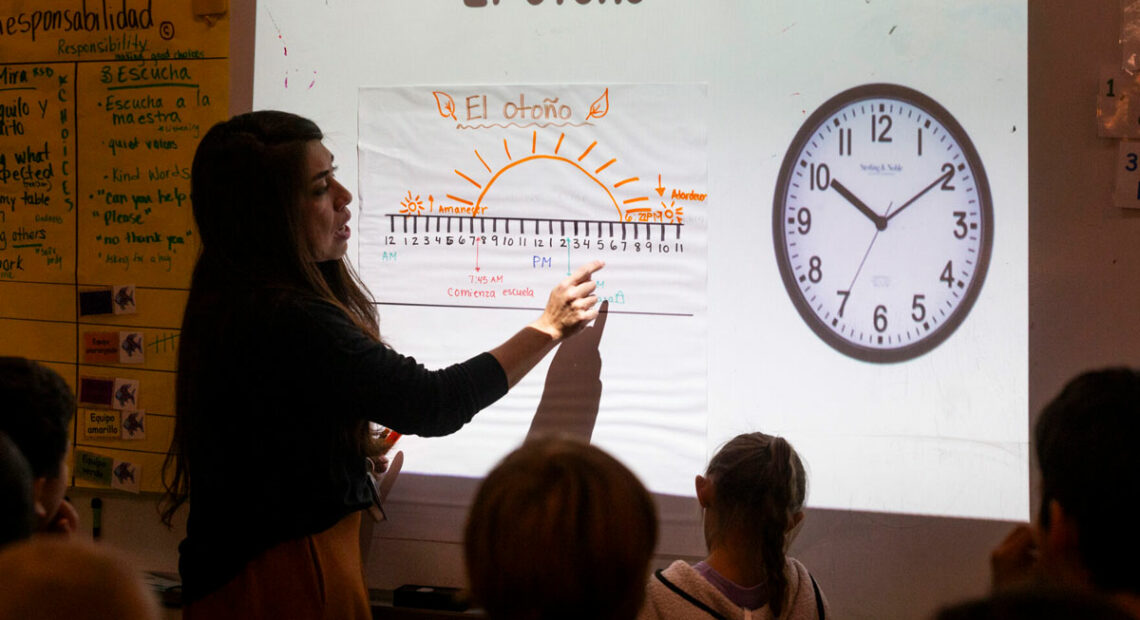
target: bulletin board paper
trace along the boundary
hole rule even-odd
[[[69,0],[15,0],[0,11],[0,354],[20,355],[48,363],[76,387],[80,377],[101,376],[139,382],[139,406],[147,407],[150,430],[143,440],[87,439],[81,421],[85,410],[78,410],[73,434],[76,450],[87,458],[128,462],[132,467],[124,491],[162,491],[160,473],[173,425],[173,378],[178,334],[189,278],[198,249],[189,202],[189,167],[198,139],[210,125],[228,116],[228,19],[209,22],[194,15],[190,0],[157,3],[150,0],[98,3]],[[79,315],[80,293],[114,288],[111,313]],[[77,475],[74,482],[84,486],[111,487],[111,479],[101,471],[98,476]],[[95,334],[108,334],[106,350],[94,351],[90,345]],[[114,313],[130,305],[133,313]]]

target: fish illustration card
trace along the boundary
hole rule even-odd
[[[136,313],[137,309],[135,301],[135,285],[117,285],[113,287],[112,306],[112,310],[114,315],[128,314],[132,314]]]
[[[113,489],[136,493],[140,493],[141,467],[136,464],[115,459],[113,467],[111,471],[111,488]]]
[[[123,363],[141,364],[145,362],[144,345],[144,338],[142,332],[137,332],[123,331],[118,333],[119,343],[118,357],[116,361]]]
[[[116,378],[114,381],[113,395],[111,406],[118,410],[133,410],[138,408],[138,403],[139,381],[130,379]]]
[[[121,434],[122,440],[141,440],[146,438],[145,417],[145,411],[141,410],[135,410],[131,411],[122,411]]]

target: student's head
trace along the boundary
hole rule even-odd
[[[69,476],[67,462],[68,432],[75,410],[74,396],[63,378],[51,369],[26,359],[17,357],[0,357],[0,427],[20,450],[30,466],[34,482],[34,509],[42,525],[55,515],[63,499]]]
[[[785,552],[791,533],[803,518],[803,508],[806,492],[806,475],[801,461],[795,451],[785,439],[756,432],[737,436],[725,444],[711,460],[704,476],[697,476],[696,485],[698,499],[705,512],[705,538],[710,550],[727,546],[745,550],[759,562],[766,578],[773,612],[780,614],[787,588]]]
[[[0,431],[0,548],[10,543],[30,536],[34,528],[35,522],[33,507],[33,481],[30,467],[20,451],[4,432]]]
[[[1045,407],[1036,425],[1035,437],[1038,462],[1041,469],[1042,501],[1040,516],[1043,567],[1083,575],[1095,588],[1140,594],[1140,531],[1137,527],[1136,499],[1140,494],[1140,450],[1136,447],[1140,434],[1140,374],[1128,368],[1112,368],[1083,374],[1070,381],[1056,398]]]
[[[4,575],[0,593],[0,618],[65,618],[73,620],[114,618],[124,620],[149,620],[158,618],[158,608],[155,596],[145,587],[139,575],[127,560],[105,547],[82,542],[39,537],[8,546],[0,551],[0,575]]]
[[[465,531],[466,564],[473,596],[492,620],[634,619],[642,602],[649,561],[656,542],[657,524],[655,507],[647,490],[630,471],[602,450],[570,438],[542,437],[528,442],[505,458],[485,479],[476,495]]]

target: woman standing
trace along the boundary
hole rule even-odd
[[[323,146],[321,130],[309,120],[284,112],[263,111],[241,115],[213,127],[200,142],[192,167],[191,198],[203,249],[194,271],[180,338],[176,426],[167,468],[173,468],[163,513],[167,524],[180,505],[190,500],[186,539],[179,545],[186,618],[370,618],[357,540],[361,510],[371,503],[364,458],[372,453],[369,421],[406,433],[438,437],[458,430],[478,411],[496,401],[561,340],[577,332],[598,314],[591,275],[603,266],[599,261],[586,265],[553,289],[543,315],[494,350],[434,372],[382,344],[374,304],[346,259],[352,194],[335,179],[332,154]]]

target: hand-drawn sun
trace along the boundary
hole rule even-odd
[[[479,192],[467,198],[447,193],[447,198],[474,208],[476,213],[481,213],[489,193],[496,183],[501,183],[514,172],[522,168],[532,184],[535,177],[542,179],[545,173],[556,168],[562,177],[583,175],[605,194],[597,199],[613,207],[618,221],[625,221],[625,210],[631,205],[649,200],[649,195],[638,195],[636,183],[641,180],[636,176],[629,176],[608,184],[604,177],[612,175],[617,158],[597,158],[597,140],[593,141],[578,154],[567,154],[563,152],[565,132],[559,134],[551,152],[543,152],[535,129],[530,137],[528,153],[526,145],[512,153],[511,146],[507,138],[503,139],[502,146],[505,163],[497,164],[498,157],[486,156],[474,148],[474,154],[489,177],[477,181],[484,173],[467,174],[456,168],[455,173]],[[591,158],[602,163],[596,165],[588,162]],[[575,193],[580,193],[580,188],[574,188]]]

